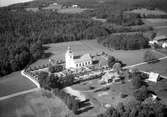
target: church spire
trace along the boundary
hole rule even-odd
[[[72,53],[72,51],[71,46],[68,46],[68,50],[66,50],[70,53]]]

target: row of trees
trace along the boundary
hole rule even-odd
[[[80,104],[79,100],[76,99],[76,97],[69,94],[65,92],[64,92],[63,88],[67,86],[72,85],[74,82],[74,76],[72,75],[71,74],[64,77],[58,76],[51,73],[50,76],[48,72],[40,72],[38,77],[39,83],[41,87],[48,90],[52,90],[55,95],[62,99],[69,109],[73,111],[76,114],[78,114],[79,111],[78,110],[80,106]]]
[[[147,48],[149,47],[148,43],[149,39],[145,38],[142,34],[137,34],[131,35],[122,34],[118,35],[112,35],[105,37],[98,38],[97,42],[98,40],[98,44],[99,43],[105,46],[105,47],[112,48],[119,50],[119,49],[130,50],[134,50],[138,49]]]
[[[68,108],[74,112],[76,114],[80,113],[79,112],[80,105],[80,101],[76,99],[76,97],[69,94],[68,94],[62,90],[61,90],[57,88],[56,87],[53,91],[53,93],[57,96],[62,99],[62,101],[66,104]]]

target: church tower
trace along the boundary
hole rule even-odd
[[[66,53],[65,54],[66,69],[73,68],[71,67],[75,67],[74,61],[74,57],[73,59],[74,55],[70,46],[69,46]]]

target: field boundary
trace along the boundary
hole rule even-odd
[[[26,73],[25,74],[25,70],[23,70],[21,71],[21,75],[22,75],[27,78],[32,82],[39,88],[40,88],[40,84],[30,76]]]
[[[1,101],[14,97],[22,95],[36,91],[41,90],[38,88],[34,88],[29,90],[19,92],[17,93],[11,94],[6,96],[0,97],[0,101]]]
[[[132,65],[124,67],[123,66],[124,69],[129,68],[130,68],[142,65],[147,64],[149,63],[147,62],[152,62],[156,60],[151,60],[153,61],[144,62]],[[167,59],[167,56],[163,57],[158,59],[159,60]]]

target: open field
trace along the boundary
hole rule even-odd
[[[167,59],[163,59],[165,60],[162,60],[156,63],[150,64],[146,64],[135,67],[137,68],[144,71],[150,72],[153,71],[151,72],[156,72],[160,74],[161,75],[167,76]]]
[[[2,77],[2,79],[0,79],[0,90],[1,88],[0,93],[0,97],[8,95],[22,91],[23,91],[31,89],[36,88],[36,84],[35,86],[30,80],[26,78],[21,75],[20,71],[16,72],[15,72],[6,76]]]
[[[74,14],[83,12],[84,11],[88,9],[78,8],[64,8],[62,9],[58,9],[58,11],[56,12],[61,13]]]
[[[133,50],[110,50],[99,44],[98,44],[96,40],[82,40],[82,41],[64,42],[65,43],[50,44],[44,45],[49,48],[44,52],[49,53],[51,53],[53,58],[53,55],[55,58],[62,59],[64,60],[64,56],[68,46],[72,46],[71,47],[75,55],[79,55],[87,53],[89,53],[93,55],[95,54],[103,51],[109,54],[110,55],[114,56],[119,59],[123,61],[125,64],[130,65],[136,64],[142,62],[143,62],[143,56],[145,51],[149,49]],[[41,59],[36,62],[30,66],[46,64],[48,63],[48,58],[44,59]],[[159,58],[164,56],[164,55],[157,53]]]
[[[154,10],[150,10],[145,8],[142,8],[138,9],[134,9],[130,11],[126,11],[130,13],[135,13],[143,15],[166,15],[166,12],[165,12],[161,10],[156,9]]]
[[[12,98],[6,100],[0,101],[0,117],[64,117],[66,113],[67,115],[68,110],[64,103],[58,98],[56,97],[47,98],[42,96],[41,91],[36,91],[38,92],[35,92],[20,96]]]
[[[167,26],[167,19],[161,18],[144,18],[143,20],[145,24],[150,25],[148,26],[153,26],[154,28],[162,26]]]
[[[157,35],[167,35],[167,19],[161,18],[146,18],[148,19],[143,19],[144,23],[148,25],[153,27],[155,31],[156,33],[157,31]]]

